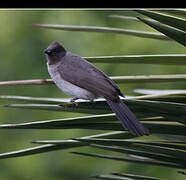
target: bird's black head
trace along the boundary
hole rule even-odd
[[[58,42],[54,42],[50,44],[47,49],[44,50],[44,52],[47,56],[47,58],[49,62],[50,65],[54,64],[58,62],[65,56],[66,52],[66,51],[62,44]]]

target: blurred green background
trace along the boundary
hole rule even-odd
[[[46,66],[46,60],[43,51],[52,41],[61,41],[68,50],[81,56],[122,55],[155,54],[181,54],[185,53],[185,48],[178,43],[174,42],[147,39],[118,34],[85,32],[79,32],[39,29],[30,25],[35,23],[48,24],[81,25],[101,26],[154,31],[153,29],[139,22],[109,18],[105,15],[113,14],[133,16],[140,16],[137,13],[129,10],[90,10],[61,9],[57,10],[0,10],[0,81],[15,80],[50,78]],[[38,179],[53,180],[87,180],[91,175],[98,174],[105,174],[113,172],[118,172],[133,173],[172,180],[185,178],[181,175],[177,174],[175,170],[167,168],[151,166],[144,166],[116,161],[90,158],[70,154],[74,149],[64,151],[59,151],[24,157],[10,159],[0,160],[0,179],[7,180],[17,179],[32,180]],[[0,139],[1,143],[0,148],[1,153],[25,148],[35,146],[29,142],[33,140],[56,139],[63,139],[91,135],[101,131],[74,130],[0,130]],[[185,73],[186,68],[182,66],[150,65],[136,64],[137,65],[111,64],[94,64],[110,76],[123,75],[173,74],[178,74]],[[6,123],[15,123],[63,118],[79,116],[84,115],[72,113],[26,110],[1,108],[0,113],[0,118],[1,124]],[[0,87],[0,95],[15,95],[43,97],[68,97],[61,92],[58,88],[53,86],[9,86]],[[180,82],[176,83],[149,83],[120,85],[120,86],[125,95],[134,95],[131,89],[138,88],[171,89],[182,89],[186,88],[186,84]],[[74,150],[94,152],[102,152],[101,150],[86,148],[77,148]],[[6,104],[13,101],[2,101],[2,99],[0,104]],[[103,153],[113,153],[105,151]]]

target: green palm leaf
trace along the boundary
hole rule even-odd
[[[138,19],[150,26],[164,34],[172,39],[185,46],[186,46],[186,32],[185,32],[181,30],[175,29],[177,28],[170,27],[167,25],[161,24],[161,23],[150,20],[149,20],[142,18],[138,17]]]
[[[125,34],[139,37],[148,38],[163,40],[170,40],[170,39],[163,35],[159,33],[149,32],[144,31],[140,31],[128,29],[117,28],[103,27],[91,26],[87,26],[69,25],[65,25],[47,24],[33,24],[32,26],[41,28],[52,29],[58,30],[73,31],[93,32],[111,33],[121,34]]]
[[[135,137],[126,130],[124,130],[117,118],[103,98],[98,99],[93,103],[83,100],[78,100],[78,108],[74,104],[70,103],[70,99],[64,98],[37,97],[29,96],[17,96],[1,95],[0,98],[6,101],[22,101],[18,104],[8,103],[0,105],[1,108],[13,108],[39,110],[58,112],[62,112],[85,113],[86,115],[80,117],[55,119],[38,121],[33,121],[21,123],[9,124],[0,124],[0,130],[26,129],[51,129],[55,130],[76,129],[80,129],[97,130],[97,135],[78,137],[71,137],[71,139],[47,140],[36,140],[31,142],[40,145],[32,147],[0,154],[1,159],[25,156],[43,153],[52,151],[69,149],[79,147],[86,147],[100,150],[103,153],[73,152],[75,154],[97,158],[101,158],[145,165],[160,166],[177,169],[186,169],[186,91],[166,91],[159,93],[152,89],[150,93],[148,90],[142,90],[137,92],[146,95],[127,97],[123,99],[127,106],[134,112],[141,123],[150,130],[151,135],[147,137]],[[173,43],[171,41],[176,41],[185,46],[186,44],[186,20],[173,16],[176,13],[186,14],[184,10],[176,10],[172,11],[172,16],[152,11],[142,10],[136,10],[137,12],[146,16],[151,19],[125,17],[118,15],[113,15],[109,17],[132,20],[143,22],[162,33],[109,27],[48,24],[33,24],[34,27],[57,30],[71,31],[111,33],[163,40],[168,40],[167,43]],[[186,66],[186,54],[161,54],[151,55],[141,54],[143,55],[102,56],[83,57],[90,62],[97,63],[112,63],[112,65],[121,63],[126,64],[146,64],[175,65]],[[167,74],[165,75],[113,76],[110,78],[119,84],[133,84],[173,82],[186,82],[186,74]],[[161,179],[145,176],[122,173],[114,173],[93,176],[93,178],[101,179],[120,180],[124,179],[139,180],[159,180]],[[33,85],[55,85],[51,79],[40,79],[5,81],[1,81],[0,86]],[[98,130],[106,132],[99,135]],[[110,155],[105,153],[110,151]],[[112,154],[120,154],[117,156]]]
[[[59,142],[61,143],[57,145],[48,143],[45,145],[38,146],[24,149],[10,152],[2,153],[0,155],[0,159],[2,159],[18,157],[31,155],[43,153],[53,151],[67,149],[71,148],[76,147],[84,146],[85,145],[81,143],[73,140],[64,140]],[[81,138],[96,138],[100,137],[113,138],[126,138],[125,133],[121,132],[110,132],[112,133],[107,133],[99,134],[91,136],[83,137]]]
[[[186,160],[186,153],[182,150],[168,147],[164,147],[151,144],[152,145],[148,144],[148,141],[143,141],[147,143],[145,143],[141,144],[139,140],[133,141],[120,140],[120,142],[121,144],[119,144],[118,145],[119,141],[115,140],[113,140],[113,142],[117,142],[117,144],[112,144],[108,145],[109,141],[110,140],[104,139],[94,139],[75,139],[81,142],[85,142],[89,144],[90,146],[94,146],[100,148],[106,149],[122,153],[127,153],[140,156],[156,159],[156,160],[167,161],[183,164],[185,164]],[[98,145],[96,142],[96,141],[99,143]],[[107,145],[104,144],[107,143]],[[180,143],[179,141],[178,144]],[[184,144],[185,146],[185,141]]]
[[[184,116],[186,112],[186,104],[181,103],[165,102],[159,101],[139,100],[125,99],[124,101],[133,111],[142,115],[147,114],[146,118],[147,117],[151,114],[151,116],[155,116],[160,115],[169,117],[171,116],[176,117],[180,117],[180,121],[182,122],[181,119],[184,119]],[[62,111],[75,112],[92,114],[96,114],[111,113],[111,111],[105,100],[100,100],[96,101],[92,104],[86,101],[78,103],[78,107],[71,103],[69,103],[63,102],[61,106],[53,104],[14,104],[2,105],[2,107],[9,108],[33,109],[38,110],[57,111],[61,112]]]
[[[164,147],[181,150],[186,150],[186,141],[176,140],[142,140],[133,140],[119,139],[115,139],[95,138],[74,138],[74,140],[75,140],[86,143],[91,144],[96,144],[100,145],[113,146],[129,147],[132,145],[130,144],[135,145],[141,144],[148,145],[153,145],[153,147],[158,146],[156,147],[164,148]],[[56,143],[51,143],[54,144]]]
[[[92,176],[92,178],[100,179],[111,180],[126,180],[126,178],[114,175],[94,175],[96,176]],[[132,179],[130,180],[135,180],[133,179]]]
[[[150,159],[148,159],[141,157],[142,158],[135,156],[136,157],[132,156],[133,157],[127,156],[116,156],[100,154],[87,153],[77,152],[73,152],[71,153],[76,154],[86,156],[98,158],[102,158],[107,159],[115,160],[127,162],[140,164],[141,165],[147,165],[162,166],[166,167],[175,168],[185,169],[185,166],[177,164],[164,162],[161,162]]]
[[[113,174],[121,177],[132,178],[133,178],[137,180],[137,179],[140,180],[160,180],[162,179],[150,177],[138,175],[130,174],[128,174],[124,173],[126,174],[122,173],[113,173]]]
[[[147,82],[151,83],[168,82],[181,82],[186,80],[186,74],[173,74],[169,75],[145,75],[127,76],[114,76],[110,77],[111,79],[117,83],[121,84],[132,83],[147,83]],[[34,80],[24,80],[6,81],[2,81],[0,82],[0,86],[6,86],[23,85],[50,85],[55,83],[50,79],[36,79]]]
[[[184,54],[158,54],[154,55],[136,55],[118,56],[107,56],[83,57],[90,62],[95,63],[116,63],[133,64],[153,64],[170,65],[186,65],[186,55]]]
[[[162,23],[173,27],[181,30],[186,31],[186,20],[182,18],[179,18],[177,17],[164,14],[151,11],[143,10],[136,10],[137,12],[149,17]]]
[[[91,177],[98,179],[113,180],[130,180],[128,179],[133,180],[160,180],[162,179],[150,177],[138,175],[122,173],[111,173],[114,175],[96,175]]]

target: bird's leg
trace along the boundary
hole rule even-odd
[[[77,108],[78,104],[78,103],[74,101],[80,98],[75,97],[71,99],[70,102],[71,103],[73,103]],[[59,106],[64,106],[64,104],[59,104]]]
[[[92,100],[88,101],[93,104],[95,102],[93,98]]]
[[[75,97],[71,99],[70,102],[74,104],[76,106],[78,106],[78,103],[76,102],[74,102],[80,98]]]
[[[95,103],[94,99],[92,99],[88,102],[90,102],[90,106],[93,108]]]

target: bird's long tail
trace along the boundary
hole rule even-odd
[[[134,135],[138,136],[149,135],[149,131],[136,119],[136,117],[131,111],[124,103],[121,99],[119,102],[114,102],[108,99],[106,99],[106,100],[110,107],[122,124],[123,127],[128,130]]]

